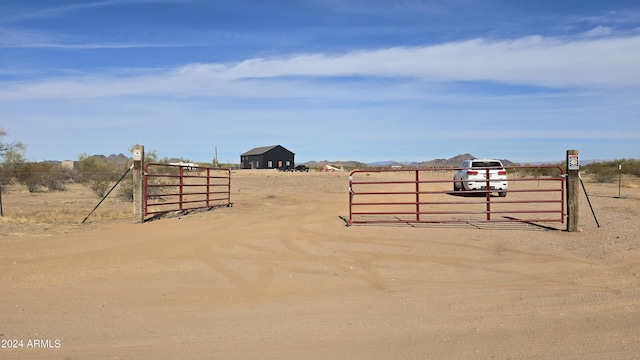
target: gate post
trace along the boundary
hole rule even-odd
[[[567,231],[571,232],[575,232],[579,230],[578,228],[579,190],[579,163],[578,150],[567,150],[566,162],[567,170],[566,168],[567,180],[567,192],[566,196],[567,200]]]
[[[134,222],[139,223],[144,222],[144,187],[143,183],[144,179],[143,173],[144,159],[144,146],[140,145],[134,145],[133,150],[133,204]]]

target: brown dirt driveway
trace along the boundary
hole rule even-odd
[[[232,175],[232,207],[137,224],[127,219],[91,222],[76,227],[48,224],[46,229],[25,229],[35,224],[0,224],[0,327],[1,359],[453,359],[482,358],[627,359],[640,357],[640,190],[624,189],[626,196],[619,199],[613,185],[587,184],[601,228],[597,228],[585,200],[581,201],[581,232],[547,229],[524,224],[495,226],[441,225],[362,225],[347,227],[340,217],[348,214],[348,173],[290,173],[238,171]]]

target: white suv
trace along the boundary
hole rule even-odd
[[[473,159],[469,160],[465,160],[460,167],[454,174],[453,191],[486,190],[487,186],[487,174],[489,177],[489,186],[491,190],[497,190],[500,197],[505,197],[508,188],[507,173],[501,161],[490,159]]]

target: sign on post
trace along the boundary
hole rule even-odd
[[[573,155],[568,155],[568,170],[579,170],[579,158],[578,154],[571,154]]]

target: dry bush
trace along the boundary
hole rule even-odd
[[[640,176],[640,161],[635,159],[616,159],[618,160],[591,163],[583,167],[583,170],[589,173],[593,181],[599,183],[612,183],[617,181],[620,175],[629,175],[635,177]]]
[[[131,175],[121,181],[117,186],[116,198],[121,201],[128,202],[133,202],[133,179]],[[151,199],[156,198],[161,195],[172,192],[172,187],[159,187],[151,186],[146,189]],[[175,183],[170,180],[172,179],[160,178],[152,178],[148,180],[148,185],[171,185]]]
[[[55,168],[47,172],[42,175],[42,185],[46,187],[50,191],[66,191],[66,183],[68,182],[68,178],[63,170],[59,168]]]
[[[15,170],[10,175],[19,183],[26,186],[29,192],[34,192],[42,187],[46,187],[50,191],[66,191],[66,185],[69,181],[69,177],[61,167],[48,163],[23,163],[15,166]]]
[[[91,189],[96,196],[100,198],[105,196],[110,189],[114,182],[118,180],[122,174],[126,171],[126,164],[116,163],[110,161],[106,158],[97,156],[81,156],[81,159],[77,163],[76,181]]]
[[[112,182],[109,178],[109,174],[101,174],[93,174],[85,184],[88,188],[92,190],[98,198],[104,197],[111,187]]]
[[[128,176],[128,177],[124,179],[119,183],[117,187],[116,198],[121,201],[128,202],[133,202],[133,180],[132,176]]]
[[[43,176],[47,170],[45,165],[40,163],[25,163],[18,166],[15,171],[15,177],[19,183],[26,186],[29,192],[35,192],[38,188],[44,184]]]

